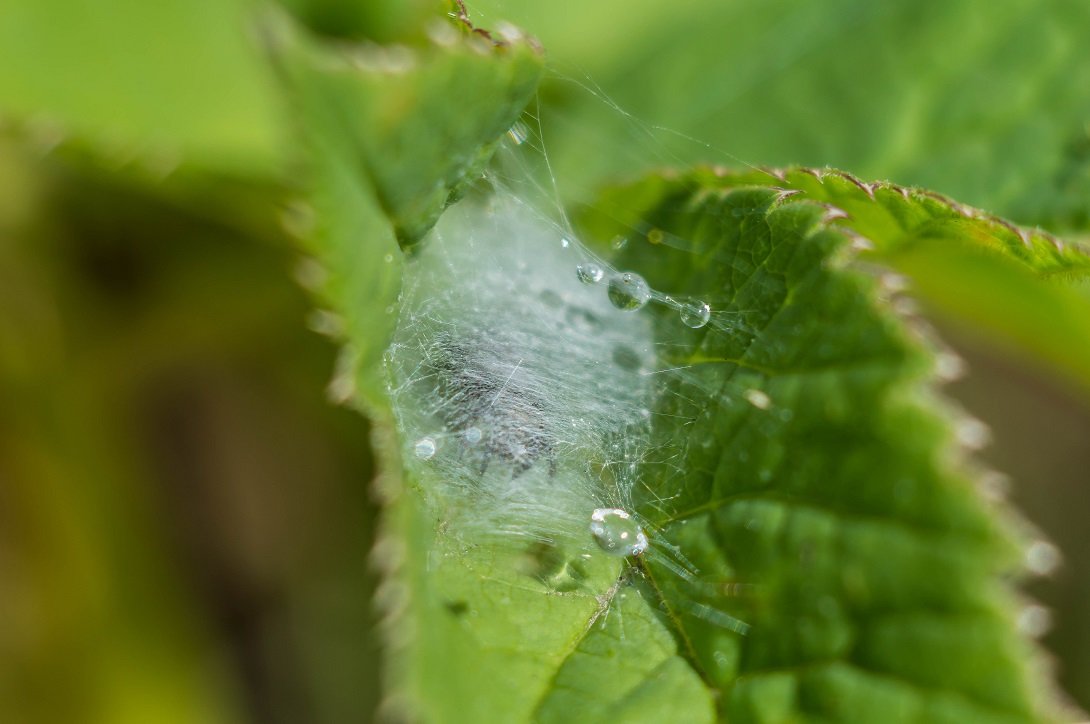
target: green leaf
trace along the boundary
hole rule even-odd
[[[359,384],[361,396],[378,409],[384,408],[378,363],[395,319],[391,314],[399,288],[401,256],[397,244],[410,248],[490,158],[498,138],[512,125],[533,92],[542,71],[542,59],[537,44],[512,30],[510,39],[495,39],[436,17],[429,41],[417,46],[337,45],[320,43],[281,18],[271,29],[279,65],[298,111],[308,147],[312,207],[301,208],[302,230],[325,269],[316,282],[342,315],[349,344],[337,397],[347,400]],[[453,96],[464,101],[452,106]]]
[[[478,192],[440,215],[466,188],[528,96],[539,67],[530,46],[476,48],[473,36],[440,34],[428,47],[333,49],[293,35],[281,36],[278,52],[310,144],[315,254],[328,271],[322,292],[343,321],[350,354],[344,371],[377,419],[387,505],[384,536],[375,555],[388,574],[378,600],[388,619],[388,709],[426,721],[663,721],[1036,721],[1052,716],[1056,706],[1040,677],[1037,651],[1016,632],[1017,599],[1009,585],[1021,570],[1022,546],[1005,513],[984,503],[957,437],[972,443],[975,427],[946,410],[932,388],[937,361],[925,338],[895,312],[869,269],[935,238],[971,251],[984,249],[1037,284],[1039,272],[1082,273],[1084,259],[1020,231],[921,193],[867,187],[843,177],[670,174],[611,191],[580,222],[581,234],[618,269],[640,272],[660,296],[638,312],[612,308],[602,286],[580,285],[574,272],[582,251],[519,199]],[[627,508],[652,539],[647,553],[622,560],[597,549],[588,528],[591,510],[608,506]],[[693,299],[711,305],[711,323],[694,329],[681,321],[678,306]],[[853,250],[864,236],[874,252]]]
[[[712,699],[730,721],[1039,721],[1055,707],[1039,677],[1037,653],[1015,630],[1017,602],[1008,582],[1021,570],[1022,547],[1003,514],[983,502],[954,431],[974,429],[944,408],[931,387],[936,361],[925,340],[893,312],[852,244],[842,213],[803,195],[697,170],[611,191],[581,222],[586,239],[626,241],[611,263],[641,273],[665,301],[628,313],[581,296],[572,258],[553,272],[560,236],[517,202],[467,200],[449,212],[406,268],[408,290],[388,369],[410,493],[398,499],[393,516],[403,537],[387,541],[401,567],[382,598],[393,611],[395,688],[399,705],[428,720],[471,720],[475,718],[655,721],[664,706],[684,720],[705,720]],[[547,452],[533,453],[526,471],[494,441],[485,457],[461,440],[469,425],[515,424],[550,430],[571,417],[597,428],[632,413],[621,390],[654,379],[649,438],[632,428],[621,457],[603,442],[577,445],[546,466]],[[589,511],[605,501],[623,503],[653,533],[651,550],[624,566],[594,550],[588,530]],[[947,234],[968,246],[994,237],[995,219],[967,218],[941,201]],[[677,306],[692,298],[710,303],[713,321],[695,330],[682,323]],[[579,326],[541,324],[555,308],[600,321],[593,342]],[[654,353],[651,375],[621,359],[618,339]],[[877,250],[893,246],[902,236],[867,227]],[[1075,268],[1079,257],[1040,250],[1042,259]],[[517,489],[519,505],[494,501],[489,489]],[[550,392],[526,409],[516,404],[542,388]],[[469,351],[442,341],[446,330]],[[473,396],[490,404],[473,412]],[[627,490],[611,499],[610,485]]]
[[[685,721],[709,721],[712,697],[645,600],[616,582],[626,567],[622,560],[596,549],[588,530],[591,512],[606,502],[585,468],[606,462],[561,453],[612,417],[631,417],[642,395],[637,375],[610,360],[628,345],[639,346],[648,329],[637,316],[620,319],[613,330],[599,329],[593,341],[560,333],[570,312],[574,323],[593,325],[612,309],[601,290],[580,290],[573,266],[558,262],[559,239],[528,208],[510,200],[470,198],[448,211],[416,256],[408,261],[398,328],[386,359],[391,401],[398,418],[399,445],[410,491],[397,500],[393,515],[405,537],[388,542],[403,567],[381,600],[396,612],[393,692],[411,717],[438,721],[595,719],[607,715],[618,721],[651,721],[665,707]],[[525,382],[519,370],[535,379],[546,368],[562,377],[540,379],[551,386],[544,395]],[[563,296],[582,291],[585,305],[564,305]],[[571,442],[542,443],[567,429]]]
[[[308,27],[320,33],[336,38],[357,39],[368,39],[381,43],[388,43],[423,38],[423,30],[441,9],[450,4],[442,0],[375,0],[365,3],[346,3],[339,0],[286,0],[281,4],[290,10]]]
[[[608,617],[598,626],[592,628],[562,664],[534,715],[540,722],[599,721],[667,721],[678,718],[684,710],[686,722],[714,721],[712,705],[699,680],[678,653],[669,631],[656,616],[647,600],[633,592],[622,591],[618,594]],[[603,660],[616,662],[607,676],[603,676]]]
[[[866,184],[841,171],[804,169],[734,172],[708,168],[678,182],[694,190],[706,184],[720,189],[773,185],[804,200],[821,203],[830,222],[847,229],[864,252],[861,257],[904,273],[911,281],[913,295],[928,305],[929,311],[1015,354],[1045,363],[1090,393],[1090,311],[1085,297],[1073,283],[1090,277],[1090,258],[1083,247],[1040,231],[1021,229],[1004,220],[929,191],[885,183]],[[633,224],[641,224],[642,204],[651,204],[671,181],[651,177],[638,185],[619,188],[604,199],[602,205]]]
[[[711,685],[724,690],[723,711],[732,721],[764,721],[779,707],[784,719],[974,721],[1032,720],[1046,711],[1033,685],[1033,656],[1012,629],[1012,601],[1000,582],[1017,567],[1016,551],[1006,529],[980,499],[955,451],[949,423],[926,384],[933,355],[880,301],[874,281],[845,265],[848,238],[826,222],[841,216],[801,194],[792,196],[773,188],[739,187],[710,173],[696,173],[616,190],[588,227],[597,239],[624,233],[630,241],[614,264],[642,272],[653,287],[675,298],[703,298],[729,322],[694,332],[683,327],[669,308],[653,309],[663,368],[685,368],[659,414],[655,438],[684,455],[686,475],[658,475],[650,468],[645,514],[702,569],[730,571],[730,579],[753,585],[749,595],[729,602],[714,590],[706,602],[750,623],[750,635],[740,639],[693,612],[693,592],[662,566],[648,565],[653,588],[664,600],[679,634],[693,646],[695,664]],[[992,219],[966,219],[942,202],[929,220],[952,242],[971,245],[1000,236]],[[880,250],[912,238],[873,222],[865,227]],[[904,213],[928,209],[923,199],[909,194]],[[864,190],[856,202],[879,207]]]

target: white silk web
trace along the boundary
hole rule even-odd
[[[708,389],[670,359],[669,343],[655,341],[646,305],[669,308],[679,326],[740,333],[747,329],[744,310],[717,308],[700,299],[674,297],[648,287],[640,275],[615,268],[579,240],[565,212],[544,142],[536,107],[515,126],[482,186],[487,188],[450,208],[406,265],[398,328],[386,359],[390,391],[402,435],[404,459],[444,532],[465,543],[529,549],[543,546],[572,561],[598,556],[626,556],[631,564],[622,578],[641,573],[640,558],[649,557],[694,586],[706,585],[684,552],[661,536],[634,505],[635,497],[656,509],[667,506],[643,481],[648,465],[683,476],[686,451],[654,443],[658,402],[663,395],[700,394],[711,405],[744,403],[746,390]],[[694,602],[689,613],[741,634],[747,625],[715,608]],[[618,588],[581,592],[601,598]]]

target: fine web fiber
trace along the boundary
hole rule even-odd
[[[650,378],[641,374],[652,362],[648,320],[612,307],[602,288],[582,285],[575,274],[577,248],[514,196],[499,191],[482,204],[469,199],[448,211],[420,253],[407,265],[400,320],[387,360],[391,389],[409,459],[426,494],[441,508],[455,534],[479,540],[491,536],[584,540],[591,513],[595,508],[628,506],[631,484],[625,454],[649,435]]]
[[[707,327],[732,334],[749,334],[744,312],[698,299],[677,298],[642,285],[642,279],[615,268],[578,239],[567,216],[546,148],[537,103],[511,131],[480,188],[447,210],[431,234],[407,261],[397,330],[387,355],[387,374],[408,471],[439,521],[442,535],[455,536],[460,545],[487,545],[525,551],[544,545],[570,559],[628,555],[627,577],[643,573],[639,558],[649,558],[697,589],[708,585],[683,551],[656,531],[653,521],[668,518],[669,502],[646,483],[646,473],[684,476],[688,439],[655,442],[655,425],[664,408],[688,410],[694,422],[710,406],[748,401],[756,407],[768,407],[767,399],[745,397],[748,390],[709,386],[670,361],[671,343],[655,339],[648,305],[670,309],[678,327]],[[745,632],[746,624],[695,599],[689,612],[737,633]],[[660,405],[666,395],[679,399],[681,405]]]

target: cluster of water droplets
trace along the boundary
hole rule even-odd
[[[589,525],[613,526],[623,511],[632,509],[631,491],[636,482],[638,457],[650,431],[654,358],[649,318],[628,313],[598,287],[612,273],[605,264],[586,257],[572,276],[573,257],[587,254],[577,240],[520,205],[519,200],[500,193],[488,202],[468,201],[448,211],[432,236],[407,266],[398,328],[386,359],[391,395],[406,442],[407,463],[446,523],[444,528],[470,542],[497,535],[509,540],[554,543],[564,540],[614,554],[641,556],[649,542],[633,518],[633,532],[619,531],[616,545],[604,545],[611,532],[588,530]]]
[[[548,189],[539,185],[522,195],[490,171],[489,182],[497,192],[491,201],[465,200],[447,211],[433,235],[408,264],[397,333],[387,364],[399,427],[405,435],[406,465],[426,496],[440,499],[437,510],[443,533],[472,545],[500,537],[529,553],[541,547],[616,568],[618,559],[628,559],[626,574],[663,567],[696,585],[697,569],[645,515],[669,505],[647,486],[648,470],[681,470],[683,453],[670,442],[653,442],[651,430],[659,422],[660,397],[674,394],[668,380],[686,382],[685,372],[662,360],[655,326],[676,324],[679,334],[708,327],[735,330],[738,311],[712,310],[718,300],[668,295],[612,255],[636,244],[679,244],[662,230],[605,240],[605,252],[581,242],[559,204],[544,214],[525,200],[549,197]],[[744,634],[746,625],[706,606],[693,614]],[[544,143],[520,122],[508,134],[513,146]],[[441,289],[453,290],[443,298],[435,298]]]
[[[545,467],[554,472],[559,452],[586,448],[579,456],[594,456],[591,430],[602,425],[594,416],[629,418],[618,430],[620,434],[651,423],[650,400],[636,408],[591,385],[582,393],[578,374],[560,387],[546,380],[537,381],[530,359],[535,356],[533,348],[516,358],[508,346],[521,344],[490,333],[484,339],[454,329],[443,334],[468,340],[467,350],[436,342],[437,336],[394,345],[419,347],[404,389],[394,396],[408,396],[408,387],[422,385],[422,407],[431,408],[431,421],[405,425],[422,431],[410,446],[412,457],[439,470],[449,482],[467,475],[480,479],[495,459],[512,470],[512,485],[524,499],[538,493],[522,483]],[[531,327],[559,312],[573,328],[568,331],[541,330],[532,334],[547,338],[552,333],[591,332],[598,341],[607,330],[600,328],[604,313],[587,302],[575,302],[577,289],[598,289],[599,299],[623,314],[610,319],[621,340],[632,332],[623,321],[653,302],[674,310],[683,326],[697,330],[710,324],[713,309],[706,301],[694,298],[679,300],[653,289],[640,273],[617,269],[591,251],[572,233],[553,225],[550,243],[541,238],[542,227],[530,227],[516,232],[540,237],[534,242],[552,249],[542,254],[511,253],[520,259],[506,271],[496,268],[497,282],[484,285],[489,294],[453,306],[479,307],[483,322],[497,322],[493,329],[520,327],[515,319],[501,320],[512,314],[512,300],[501,300],[504,284],[517,291],[515,296],[531,294],[530,302],[513,302]],[[641,557],[653,543],[631,509],[630,493],[639,469],[633,461],[609,471],[611,490],[587,494],[590,539],[601,550],[612,556]],[[653,362],[618,346],[611,357],[635,375],[625,386],[642,385],[641,376],[653,372]],[[575,287],[566,291],[561,278],[533,291],[548,275],[553,262],[574,270]],[[483,363],[484,356],[511,356],[483,381],[472,368]],[[469,367],[472,378],[458,379],[464,372],[444,371],[443,355],[461,355],[453,364]],[[553,428],[553,418],[569,408],[575,413],[567,433]],[[767,409],[771,402],[763,392],[752,390],[745,396],[756,408]],[[548,502],[523,500],[522,513],[547,510]],[[554,408],[544,400],[564,393],[573,393],[578,400],[564,399]],[[410,318],[404,328],[419,331],[431,322]],[[615,250],[625,249],[630,241],[618,235],[609,245]],[[473,414],[442,409],[456,405],[475,407]],[[429,303],[426,318],[448,315]],[[465,262],[446,260],[439,269],[454,268]],[[403,314],[413,315],[413,301],[406,299]],[[569,342],[560,338],[543,346],[561,347]],[[683,576],[688,567],[675,562],[669,563]],[[571,357],[575,366],[589,347]],[[489,310],[493,292],[501,305]],[[455,376],[442,391],[442,376]],[[514,203],[505,197],[497,203],[503,208]],[[653,230],[648,235],[648,243],[656,243]],[[510,489],[497,497],[511,499]],[[513,395],[519,404],[503,401]],[[535,258],[534,269],[524,259]]]
[[[597,261],[584,261],[576,265],[576,277],[583,283],[589,285],[599,284],[608,278],[607,287],[607,297],[616,308],[626,311],[635,311],[641,309],[655,299],[677,308],[682,323],[691,328],[698,329],[707,325],[711,318],[711,306],[703,300],[691,300],[679,302],[665,295],[656,293],[642,276],[632,271],[613,272]]]

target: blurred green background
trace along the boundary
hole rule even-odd
[[[368,562],[375,524],[367,421],[326,401],[337,352],[300,282],[313,275],[292,235],[310,220],[293,198],[299,167],[289,108],[262,49],[260,20],[270,5],[256,0],[105,0],[99,3],[11,0],[0,7],[0,631],[0,721],[192,722],[369,721],[379,701],[380,645],[370,602],[376,583]],[[577,205],[603,180],[652,166],[686,162],[834,165],[867,177],[924,185],[1021,222],[1086,239],[1090,219],[1090,4],[1076,0],[1042,2],[803,0],[553,0],[482,0],[468,5],[473,18],[488,27],[505,17],[540,36],[549,53],[551,72],[526,123],[540,126],[562,196]],[[936,319],[944,338],[968,360],[970,375],[946,389],[992,427],[993,441],[981,457],[1010,475],[1013,500],[1065,553],[1065,567],[1030,590],[1053,610],[1054,626],[1043,642],[1055,653],[1062,686],[1086,708],[1090,700],[1090,398],[1028,351],[999,348],[970,330]],[[446,2],[291,0],[288,8],[319,34],[357,41],[424,43],[423,19],[447,9]]]

